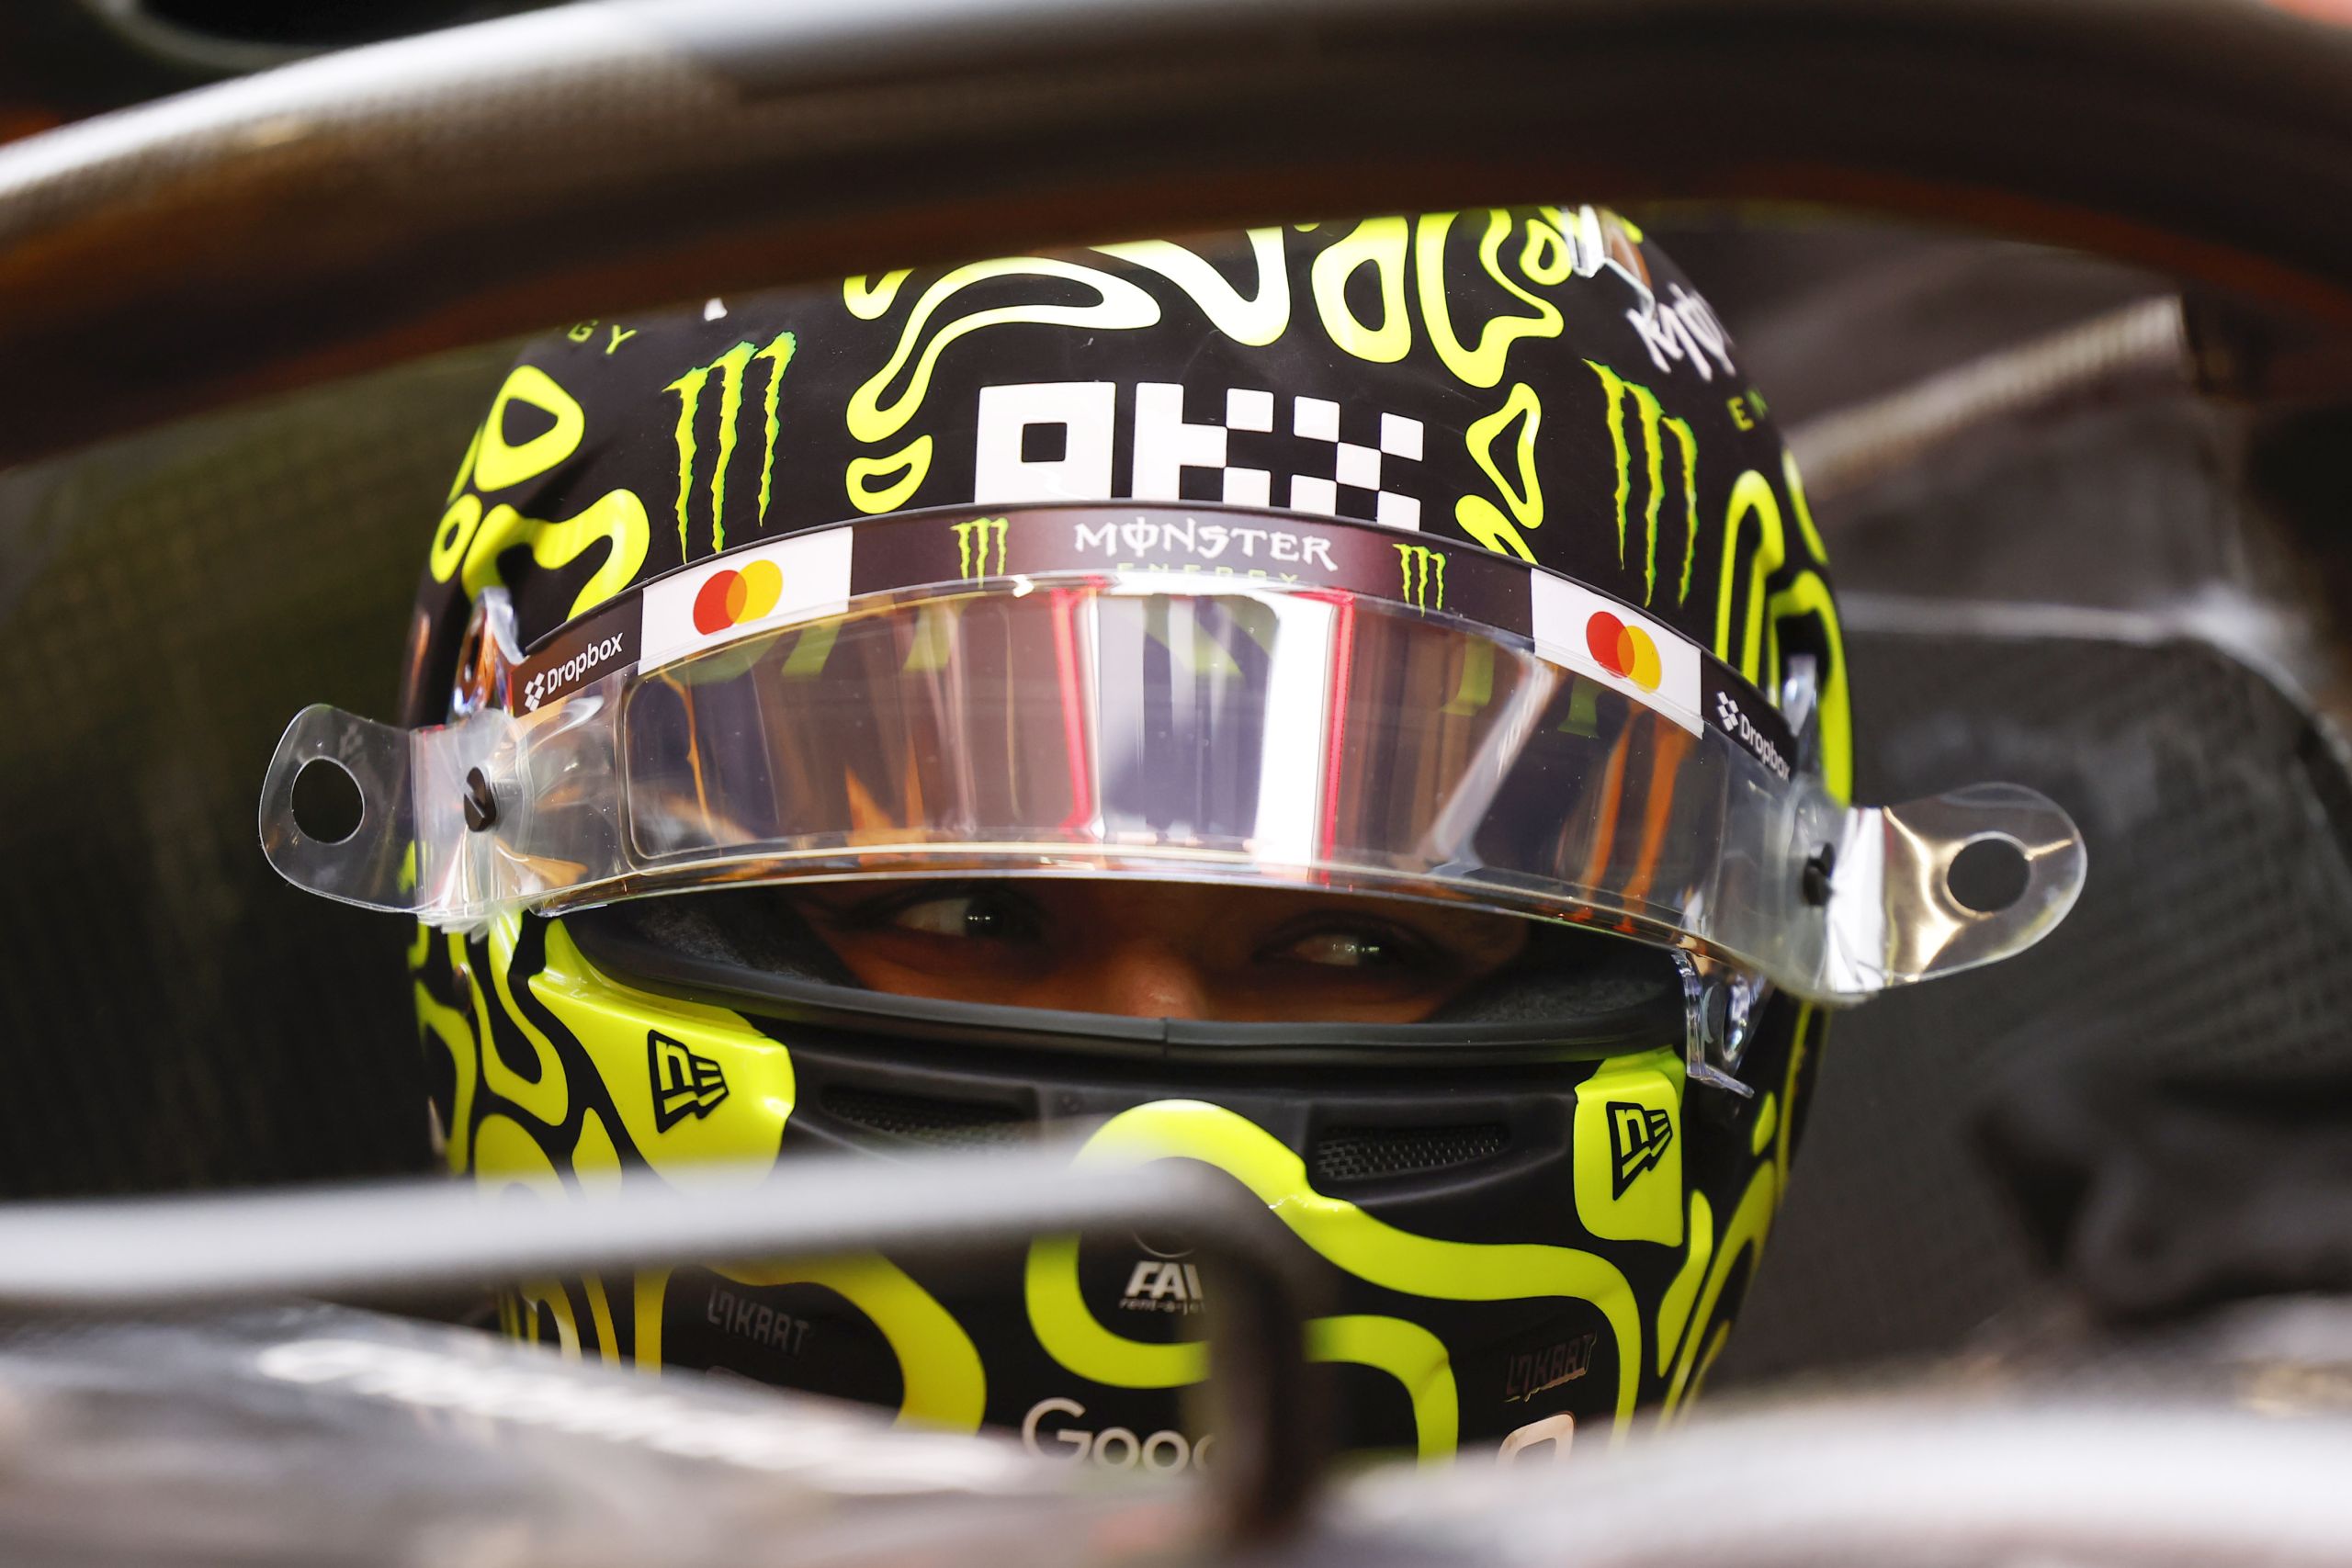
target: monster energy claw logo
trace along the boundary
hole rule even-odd
[[[719,378],[718,423],[715,465],[709,484],[711,551],[724,549],[726,489],[729,471],[735,452],[746,370],[755,358],[770,365],[763,394],[764,426],[756,516],[763,525],[770,502],[776,446],[780,431],[779,400],[781,383],[796,347],[795,334],[785,331],[755,353],[751,340],[741,341],[709,364],[688,370],[663,389],[679,394],[681,404],[674,433],[678,457],[678,486],[675,507],[682,558],[690,549],[690,517],[697,450],[695,429],[704,389],[715,373]]]
[[[1444,609],[1445,554],[1427,546],[1400,544],[1393,546],[1399,555],[1402,598],[1421,613]]]
[[[1619,565],[1624,566],[1629,502],[1632,498],[1634,457],[1626,426],[1625,404],[1631,401],[1636,413],[1645,459],[1645,507],[1644,605],[1650,604],[1657,586],[1657,561],[1660,513],[1670,484],[1664,454],[1664,436],[1671,432],[1679,451],[1679,469],[1685,528],[1684,550],[1675,599],[1679,604],[1688,599],[1693,569],[1698,519],[1696,495],[1696,443],[1689,423],[1666,415],[1651,389],[1623,379],[1607,367],[1588,359],[1587,364],[1600,379],[1606,401],[1606,418],[1615,457],[1615,522]]]
[[[995,562],[993,575],[1005,575],[1008,524],[1006,518],[997,517],[958,522],[953,525],[958,546],[959,573],[966,580],[978,581],[991,574],[988,564],[990,544],[994,547]]]

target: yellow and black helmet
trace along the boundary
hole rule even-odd
[[[1783,1190],[1829,1011],[1884,988],[2015,953],[2063,918],[2084,874],[2074,825],[2037,795],[1996,784],[1889,809],[1853,807],[1848,671],[1824,550],[1795,469],[1719,321],[1632,224],[1593,209],[1544,207],[1300,225],[874,276],[560,331],[522,355],[463,457],[430,546],[397,727],[314,708],[295,720],[264,787],[265,847],[295,883],[418,919],[409,965],[450,1168],[487,1187],[555,1190],[749,1181],[801,1150],[902,1151],[1067,1134],[1081,1168],[1181,1158],[1215,1166],[1264,1201],[1331,1289],[1310,1348],[1335,1373],[1349,1443],[1444,1457],[1466,1442],[1536,1449],[1686,1404],[1718,1350]],[[1201,1295],[1181,1236],[1135,1235],[1120,1247],[1041,1239],[1023,1254],[937,1278],[880,1256],[820,1268],[716,1268],[549,1282],[508,1301],[509,1327],[589,1356],[701,1367],[884,1403],[933,1425],[1018,1428],[1035,1447],[1109,1465],[1178,1470],[1214,1451],[1176,1399],[1204,1370],[1186,1328]],[[1070,880],[1140,901],[1202,886],[1383,896],[1528,923],[1517,959],[1410,1021],[1130,1016],[876,987],[851,972],[790,893],[1014,878]],[[334,842],[301,830],[293,784],[317,765],[350,773],[368,805],[360,829]]]

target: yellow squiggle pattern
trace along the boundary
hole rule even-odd
[[[867,276],[861,275],[845,279],[843,287],[844,305],[859,320],[876,320],[888,312],[904,284],[911,275],[911,269],[899,269],[882,275],[878,282],[869,283]]]
[[[876,1325],[899,1361],[904,1393],[898,1423],[963,1432],[977,1431],[985,1410],[986,1384],[981,1360],[971,1338],[937,1300],[896,1265],[876,1254],[846,1258],[715,1269],[722,1277],[752,1287],[810,1283],[835,1292]]]
[[[1411,324],[1407,313],[1404,285],[1410,234],[1407,220],[1400,217],[1366,220],[1318,254],[1309,269],[1310,289],[1325,332],[1336,347],[1355,357],[1374,363],[1393,363],[1405,357],[1411,345]],[[1345,298],[1348,280],[1357,270],[1373,267],[1382,310],[1377,325],[1358,320]]]
[[[1821,621],[1829,652],[1817,700],[1824,786],[1840,801],[1850,798],[1853,762],[1849,691],[1846,682],[1842,631],[1827,583],[1812,566],[1803,566],[1785,587],[1767,597],[1766,581],[1788,563],[1787,537],[1781,506],[1766,476],[1751,468],[1736,480],[1727,511],[1719,581],[1714,651],[1768,694],[1778,690],[1780,664],[1777,626],[1783,620],[1812,615]],[[1756,545],[1747,570],[1746,611],[1735,639],[1734,605],[1743,525],[1752,514],[1756,521]],[[1798,514],[1801,538],[1818,565],[1823,558],[1799,481],[1791,497]],[[1784,458],[1784,478],[1795,479],[1794,460]],[[1775,629],[1768,648],[1765,634],[1768,624]]]
[[[1369,1366],[1390,1374],[1406,1391],[1414,1415],[1418,1461],[1424,1465],[1442,1463],[1453,1457],[1459,1445],[1459,1396],[1449,1354],[1442,1341],[1426,1328],[1399,1318],[1378,1315],[1342,1315],[1319,1318],[1310,1325],[1308,1354],[1313,1360]]]
[[[472,435],[445,499],[445,503],[454,503],[470,482],[483,439],[483,428],[478,426]],[[446,581],[445,573],[435,580]]]
[[[1258,270],[1258,289],[1254,297],[1243,295],[1201,255],[1171,242],[1153,240],[1095,247],[1104,254],[1156,272],[1183,292],[1225,336],[1248,346],[1263,346],[1278,340],[1290,323],[1291,303],[1288,275],[1283,257],[1283,232],[1278,227],[1248,231],[1247,235]]]
[[[1806,547],[1815,561],[1825,567],[1828,564],[1828,554],[1813,518],[1794,453],[1784,449],[1781,457],[1783,482],[1789,493],[1792,512]]]
[[[1190,1158],[1212,1165],[1240,1181],[1313,1251],[1346,1272],[1399,1293],[1453,1301],[1496,1301],[1554,1297],[1588,1302],[1600,1310],[1611,1329],[1618,1371],[1615,1436],[1622,1436],[1631,1419],[1641,1368],[1642,1338],[1639,1314],[1630,1285],[1617,1267],[1595,1254],[1546,1244],[1462,1244],[1418,1235],[1383,1223],[1354,1205],[1314,1191],[1300,1157],[1275,1137],[1237,1113],[1204,1101],[1156,1101],[1124,1111],[1102,1127],[1075,1157],[1079,1169],[1123,1168],[1165,1158]],[[1076,1238],[1061,1237],[1033,1244],[1024,1287],[1031,1323],[1042,1347],[1069,1371],[1113,1387],[1181,1388],[1205,1375],[1205,1348],[1197,1343],[1155,1344],[1125,1339],[1104,1329],[1088,1308],[1079,1288]],[[1418,1417],[1433,1393],[1416,1400]]]
[[[1717,657],[1734,664],[1751,683],[1757,680],[1761,667],[1760,649],[1766,610],[1764,586],[1769,576],[1786,562],[1785,536],[1780,505],[1766,477],[1753,469],[1743,472],[1735,483],[1727,509],[1719,585],[1714,648]],[[1758,521],[1756,551],[1750,560],[1744,626],[1735,659],[1732,618],[1742,525],[1752,513]]]
[[[1796,1106],[1796,1092],[1803,1063],[1815,1037],[1816,1015],[1812,1003],[1801,1005],[1796,1021],[1781,1096],[1784,1108],[1775,1133],[1773,1162],[1784,1191],[1790,1176]]]
[[[484,492],[505,489],[548,471],[576,451],[585,429],[584,412],[577,402],[542,369],[527,364],[515,367],[503,383],[469,455],[473,487]],[[503,437],[503,422],[509,404],[519,400],[548,415],[555,423],[546,431],[519,446],[508,446]]]
[[[900,508],[927,478],[933,447],[933,438],[927,433],[897,451],[878,457],[863,457],[851,459],[844,477],[850,501],[860,513],[871,515],[891,512]]]
[[[954,269],[924,291],[908,319],[889,361],[854,393],[845,413],[849,433],[861,444],[878,443],[896,435],[921,409],[941,355],[953,344],[989,326],[1018,322],[1071,326],[1096,332],[1136,330],[1157,324],[1160,309],[1152,296],[1131,281],[1102,270],[1055,258],[1027,257],[976,263]],[[957,293],[978,284],[1006,277],[1048,277],[1079,284],[1095,291],[1098,302],[1090,305],[1014,304],[981,310],[948,321],[926,339],[926,328]],[[894,399],[888,395],[905,372],[908,385]]]
[[[537,566],[550,570],[569,565],[601,539],[611,546],[603,563],[575,596],[566,618],[578,615],[626,590],[642,566],[650,545],[650,519],[639,496],[626,489],[615,489],[571,518],[556,522],[533,519],[503,503],[492,509],[463,548],[463,588],[469,596],[478,596],[483,588],[500,582],[498,557],[516,545],[526,545]]]
[[[1758,1255],[1776,1212],[1780,1184],[1777,1166],[1770,1163],[1759,1165],[1724,1228],[1692,1320],[1693,1325],[1684,1341],[1660,1409],[1660,1425],[1672,1421],[1681,1410],[1699,1349],[1715,1318],[1715,1314],[1734,1265],[1744,1256]]]
[[[659,1378],[662,1362],[662,1314],[672,1270],[665,1269],[638,1272],[632,1279],[634,1336],[631,1353],[639,1371],[646,1376]]]
[[[1454,333],[1445,290],[1444,252],[1448,234],[1457,214],[1428,214],[1418,220],[1415,241],[1417,284],[1421,310],[1434,349],[1452,374],[1469,386],[1488,389],[1499,384],[1511,346],[1520,340],[1557,338],[1563,328],[1563,317],[1557,307],[1511,280],[1499,264],[1499,250],[1514,226],[1510,212],[1498,209],[1487,211],[1487,225],[1477,252],[1482,268],[1498,286],[1532,309],[1532,315],[1496,315],[1481,326],[1475,347],[1465,347]],[[1528,241],[1522,251],[1522,267],[1535,253],[1541,226],[1530,219]],[[1556,233],[1552,243],[1565,250]]]
[[[899,1362],[904,1388],[900,1421],[965,1431],[977,1429],[985,1407],[986,1379],[974,1342],[944,1307],[899,1268],[876,1255],[714,1270],[751,1286],[808,1282],[834,1292],[873,1322]],[[712,1031],[742,1030],[741,1016],[712,1007],[669,999],[650,1012],[650,998],[615,989],[584,960],[560,921],[547,930],[544,964],[525,983],[600,1066],[625,1122],[636,1091],[622,1092],[620,1074],[641,1074],[648,1018],[709,1050]],[[586,1111],[566,1164],[582,1194],[591,1197],[617,1190],[627,1179],[653,1179],[691,1189],[709,1172],[738,1179],[749,1160],[774,1159],[782,1123],[790,1113],[794,1089],[787,1054],[757,1036],[728,1058],[739,1100],[756,1100],[769,1111],[733,1129],[699,1122],[677,1133],[716,1138],[732,1157],[719,1164],[664,1159],[655,1149],[656,1168],[623,1168],[611,1132],[595,1110]],[[567,1102],[561,1063],[552,1044],[515,1004],[511,976],[521,921],[513,916],[492,927],[489,955],[496,1000],[539,1053],[541,1082],[529,1085],[482,1052],[483,1071],[497,1076],[492,1089],[521,1107],[542,1127],[501,1114],[484,1119],[477,1161],[478,1179],[491,1189],[513,1185],[560,1196],[563,1181],[541,1140],[562,1121]],[[647,1370],[658,1370],[669,1270],[636,1275],[628,1286],[636,1321],[631,1353]],[[602,1280],[581,1281],[600,1354],[616,1359],[620,1337]],[[571,1352],[582,1344],[575,1313],[560,1284],[535,1287],[530,1302],[548,1305]],[[440,1029],[464,1029],[463,1016],[444,1008],[429,1012],[420,987],[420,1010]],[[470,1088],[461,1058],[460,1105],[469,1104]],[[475,1007],[486,1005],[480,981],[473,978]]]
[[[476,1045],[471,1023],[459,1010],[441,1005],[420,980],[413,987],[418,1018],[427,1032],[452,1058],[456,1068],[450,1123],[446,1130],[445,1159],[450,1172],[462,1175],[469,1168],[471,1156],[469,1137],[476,1077]]]
[[[1687,1245],[1684,1261],[1662,1297],[1657,1322],[1656,1372],[1664,1377],[1675,1349],[1679,1347],[1713,1249],[1713,1222],[1712,1206],[1703,1192],[1694,1190],[1689,1193],[1689,1211],[1686,1227]]]
[[[1534,446],[1542,418],[1541,401],[1526,382],[1514,383],[1501,408],[1473,422],[1464,435],[1469,453],[1511,512],[1509,519],[1487,498],[1476,495],[1459,497],[1454,516],[1465,534],[1488,548],[1511,553],[1531,563],[1535,559],[1520,529],[1540,527],[1544,518],[1544,501],[1534,461]],[[1493,451],[1503,434],[1516,422],[1518,428],[1513,443],[1517,485],[1506,479]]]
[[[492,982],[506,1017],[513,1021],[532,1048],[537,1067],[537,1080],[527,1079],[505,1064],[486,1029],[480,1055],[483,1087],[546,1125],[554,1126],[564,1122],[570,1101],[566,1070],[552,1043],[523,1017],[514,1004],[506,977],[519,931],[520,915],[509,914],[493,922],[489,934],[489,962],[495,972]],[[487,1120],[477,1136],[478,1165],[485,1178],[505,1168],[492,1158],[487,1141],[491,1122]],[[480,974],[467,974],[475,1016],[487,1021],[490,1013]]]
[[[435,581],[447,582],[465,559],[481,522],[483,508],[480,497],[469,492],[453,496],[435,531],[428,554],[428,568]]]

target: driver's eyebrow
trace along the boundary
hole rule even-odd
[[[838,919],[885,897],[901,894],[919,895],[953,889],[953,884],[909,881],[882,886],[839,884],[821,884],[779,890],[794,908],[820,918]]]

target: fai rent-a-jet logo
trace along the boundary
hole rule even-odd
[[[1611,1101],[1606,1105],[1612,1160],[1612,1197],[1622,1197],[1635,1179],[1657,1165],[1671,1145],[1674,1136],[1671,1115],[1665,1110],[1628,1101]]]
[[[727,1099],[729,1089],[722,1067],[717,1061],[694,1052],[683,1043],[654,1032],[649,1032],[649,1051],[654,1117],[657,1132],[665,1133],[687,1116],[702,1119]]]
[[[1203,1311],[1202,1286],[1196,1265],[1184,1261],[1143,1259],[1135,1263],[1120,1303],[1122,1310],[1190,1315]]]

